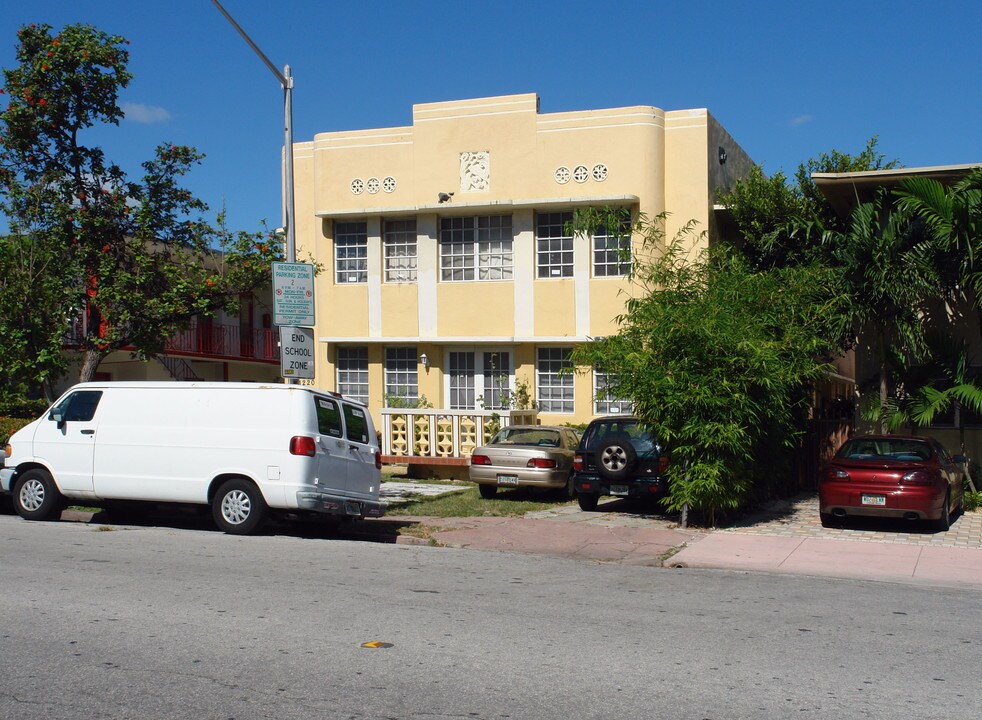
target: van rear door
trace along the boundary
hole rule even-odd
[[[376,439],[371,419],[365,408],[342,401],[345,424],[346,439],[348,440],[351,462],[349,466],[347,490],[352,494],[377,496],[380,482],[380,472],[375,463],[376,453]]]
[[[317,395],[314,398],[319,433],[316,444],[316,477],[319,484],[345,493],[347,489],[349,467],[352,463],[349,459],[348,442],[345,437],[339,400],[333,398]]]

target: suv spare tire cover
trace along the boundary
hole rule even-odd
[[[618,481],[626,479],[632,472],[637,462],[637,453],[626,433],[617,433],[605,437],[601,442],[595,453],[594,457],[597,470],[602,477],[612,481]]]

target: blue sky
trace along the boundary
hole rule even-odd
[[[669,110],[706,107],[769,175],[780,170],[791,176],[800,162],[833,149],[857,153],[871,136],[879,135],[881,151],[907,166],[982,163],[982,54],[979,50],[982,4],[976,0],[952,1],[701,2],[697,0],[633,2],[576,0],[527,2],[327,2],[224,0],[223,4],[278,68],[287,63],[293,68],[295,140],[309,140],[318,132],[410,124],[413,103],[530,92],[538,93],[542,113],[644,104]],[[129,114],[121,126],[91,134],[113,159],[134,175],[159,141],[192,144],[208,155],[187,184],[215,210],[225,203],[232,228],[255,229],[264,218],[273,228],[281,224],[282,92],[276,80],[209,0],[46,0],[42,2],[7,0],[0,9],[0,66],[12,67],[17,28],[28,23],[88,23],[130,39],[132,82],[120,97]]]

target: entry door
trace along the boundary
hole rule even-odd
[[[35,456],[48,465],[59,488],[65,492],[93,492],[93,470],[95,442],[98,423],[98,407],[103,391],[81,390],[68,395],[52,409],[47,418],[40,423],[34,437]],[[61,423],[53,419],[56,413],[62,417]]]
[[[511,358],[509,351],[488,350],[480,351],[449,351],[448,362],[448,391],[451,409],[471,410],[475,409],[502,410],[510,407],[512,377]]]

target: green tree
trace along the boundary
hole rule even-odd
[[[760,462],[766,456],[766,472],[773,477],[779,454],[788,457],[810,402],[807,387],[827,370],[821,359],[833,352],[843,316],[834,280],[826,269],[814,266],[754,271],[743,258],[724,250],[713,251],[694,262],[687,259],[686,236],[694,231],[691,223],[666,246],[660,217],[651,222],[641,217],[633,228],[644,248],[635,256],[634,283],[616,334],[576,348],[573,359],[578,366],[596,367],[616,378],[609,390],[614,396],[632,398],[637,415],[650,424],[671,450],[669,509],[686,506],[706,512],[712,522],[720,510],[736,507],[747,498],[756,483],[766,482]],[[617,218],[606,210],[577,212],[577,228],[616,227]]]
[[[784,267],[791,265],[806,265],[816,262],[832,264],[829,254],[834,248],[800,240],[800,228],[816,224],[824,230],[846,232],[849,218],[840,218],[818,190],[811,178],[812,173],[841,173],[890,169],[899,166],[898,160],[888,160],[877,149],[878,138],[874,135],[859,154],[855,155],[834,150],[799,164],[792,182],[781,171],[768,178],[760,166],[755,166],[746,178],[737,181],[732,192],[720,194],[720,203],[727,207],[738,229],[735,248],[756,268]]]
[[[936,300],[946,295],[940,269],[944,267],[936,244],[922,222],[908,213],[889,204],[886,190],[881,190],[873,201],[859,204],[851,213],[848,229],[844,231],[824,231],[820,243],[830,248],[836,265],[840,270],[852,317],[852,329],[872,350],[878,369],[878,421],[882,432],[887,432],[890,412],[891,377],[901,378],[910,367],[926,361],[930,357],[925,320]]]
[[[9,105],[0,115],[0,206],[12,230],[2,257],[20,273],[2,305],[24,304],[20,318],[3,321],[26,329],[23,347],[29,358],[16,368],[21,380],[35,385],[48,383],[64,366],[55,350],[73,313],[86,313],[88,322],[80,346],[82,360],[79,380],[91,379],[102,359],[119,348],[131,347],[144,359],[160,352],[166,339],[195,317],[234,307],[241,294],[269,282],[269,263],[278,257],[278,245],[263,233],[229,232],[202,219],[206,205],[180,184],[180,179],[204,157],[192,147],[162,143],[143,165],[143,177],[134,182],[98,148],[83,143],[86,130],[98,124],[118,125],[122,115],[117,94],[129,81],[127,40],[86,25],[69,25],[55,35],[49,25],[30,25],[18,31],[17,67],[2,71]],[[49,291],[32,294],[42,268]]]
[[[0,396],[22,397],[27,393],[27,380],[32,379],[38,383],[47,384],[65,373],[66,361],[62,348],[62,332],[54,332],[59,328],[66,330],[71,299],[69,289],[61,280],[60,265],[63,261],[60,249],[50,236],[11,235],[0,239],[0,365]]]

